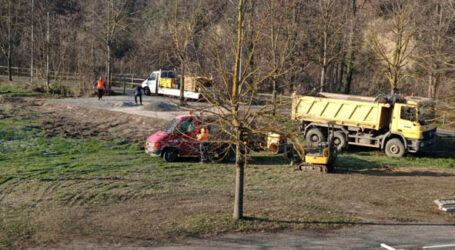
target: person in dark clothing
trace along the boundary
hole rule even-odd
[[[136,105],[138,104],[137,99],[139,96],[140,104],[141,106],[142,104],[142,88],[141,86],[137,86],[133,89],[135,90],[134,93],[135,101]]]

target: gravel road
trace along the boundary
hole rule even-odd
[[[49,99],[49,102],[53,102],[70,106],[75,106],[89,108],[101,109],[122,112],[135,115],[158,118],[166,120],[170,120],[176,116],[188,114],[192,110],[199,110],[207,107],[207,103],[190,102],[189,101],[185,107],[179,107],[179,101],[177,98],[173,98],[160,96],[143,96],[143,105],[137,105],[134,100],[134,96],[130,95],[125,96],[104,96],[101,101],[96,98],[98,97],[78,98],[71,98]]]

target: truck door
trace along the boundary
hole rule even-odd
[[[182,121],[176,128],[176,132],[178,135],[178,146],[180,153],[180,155],[198,155],[199,153],[198,144],[196,140],[196,135],[197,137],[196,130],[196,121],[192,118],[187,118],[189,119],[182,120]]]
[[[158,77],[156,73],[152,73],[150,76],[149,81],[149,88],[151,92],[152,93],[156,94],[157,93],[157,89],[158,83],[157,85]]]
[[[395,104],[394,111],[392,128],[392,132],[401,133],[405,138],[414,139],[418,139],[419,135],[417,110],[415,106],[408,105],[402,104]]]

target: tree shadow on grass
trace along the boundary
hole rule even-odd
[[[455,158],[455,137],[449,136],[436,136],[435,138],[434,145],[427,148],[426,147],[424,151],[413,154],[406,154],[405,157],[413,156],[417,157],[434,158]],[[381,150],[374,148],[369,148],[358,146],[349,146],[347,152],[354,153],[358,155],[364,155],[368,156],[373,154],[377,154],[379,156],[387,156]]]
[[[289,165],[290,163],[290,161],[288,159],[284,158],[283,154],[279,154],[275,155],[264,155],[252,156],[248,163],[252,165],[265,165],[263,166],[272,165]]]
[[[451,226],[455,226],[455,223],[388,223],[366,222],[356,222],[334,221],[310,221],[288,220],[271,219],[260,217],[252,217],[247,216],[242,219],[246,221],[259,222],[271,223],[290,224],[298,224],[319,225],[317,224],[324,225],[333,225],[348,226],[365,225],[388,226]]]

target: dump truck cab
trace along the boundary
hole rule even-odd
[[[436,126],[434,122],[435,114],[435,104],[431,99],[419,97],[407,97],[405,103],[395,103],[393,109],[393,113],[391,121],[390,130],[390,134],[400,135],[406,147],[408,152],[415,153],[426,147],[430,146],[434,144],[434,135],[436,131]]]

